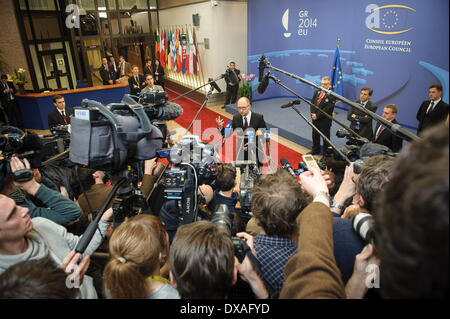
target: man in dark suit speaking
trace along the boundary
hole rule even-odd
[[[59,95],[55,95],[53,98],[53,103],[56,109],[52,111],[48,114],[48,125],[49,129],[51,129],[56,126],[61,125],[66,125],[70,124],[70,118],[74,113],[72,108],[66,108],[65,105],[65,100],[63,96]]]
[[[430,100],[424,101],[421,105],[417,113],[416,117],[419,122],[418,127],[417,134],[429,127],[434,126],[438,123],[442,121],[446,120],[449,114],[449,105],[441,100],[442,94],[442,84],[434,84],[429,87],[429,96]]]
[[[248,128],[252,128],[255,130],[255,135],[259,135],[256,131],[259,129],[263,130],[267,130],[267,127],[262,114],[259,114],[251,111],[251,103],[249,99],[245,97],[241,97],[237,102],[237,106],[239,114],[233,116],[231,128],[234,130],[240,128],[245,132]],[[246,135],[241,143],[238,139],[237,145],[239,146],[243,143],[244,156],[245,161],[248,155],[247,153],[248,149],[248,139]],[[219,116],[216,120],[219,129],[224,136],[225,134],[225,130],[223,124],[224,124],[223,119]],[[242,149],[237,149],[239,153]],[[262,158],[259,159],[262,160]]]

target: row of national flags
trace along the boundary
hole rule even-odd
[[[155,53],[155,57],[159,60],[162,67],[169,70],[186,75],[197,75],[199,71],[198,56],[198,51],[196,37],[194,29],[187,28],[185,33],[183,28],[160,28],[156,30],[155,40],[156,38]],[[187,39],[183,44],[183,38]]]

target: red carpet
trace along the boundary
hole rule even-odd
[[[217,128],[216,118],[220,116],[224,119],[224,123],[227,123],[229,119],[224,117],[217,113],[205,107],[200,113],[196,121],[190,130],[191,134],[199,136],[206,143],[221,141],[221,136]],[[297,168],[299,161],[301,161],[301,153],[295,151],[271,139],[270,144],[270,149],[273,161],[278,167],[280,158],[285,158],[290,162],[294,169]],[[174,101],[182,107],[184,111],[182,115],[174,121],[185,129],[190,125],[201,106],[202,105],[183,97],[183,98]],[[234,134],[229,138],[227,139],[223,147],[219,148],[223,162],[231,162],[235,160],[236,139]],[[179,95],[167,89],[169,100],[178,96]]]

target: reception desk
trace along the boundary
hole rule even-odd
[[[129,94],[130,90],[127,82],[119,84],[91,87],[71,90],[45,92],[47,93],[38,93],[16,94],[15,96],[21,108],[24,125],[25,128],[43,130],[48,129],[48,122],[47,117],[50,112],[55,109],[53,102],[53,96],[60,95],[65,97],[66,107],[71,107],[80,106],[83,99],[88,99],[97,101],[103,104],[116,103],[120,103],[125,94]]]

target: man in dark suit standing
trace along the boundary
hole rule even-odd
[[[70,118],[74,113],[73,109],[71,108],[66,108],[65,105],[65,100],[63,96],[59,95],[55,95],[53,98],[53,103],[55,107],[55,110],[51,111],[48,115],[48,125],[49,129],[51,129],[56,126],[61,125],[66,125],[70,124]]]
[[[360,111],[351,106],[347,114],[347,118],[350,122],[350,128],[363,137],[367,138],[369,141],[372,140],[373,136],[372,118],[365,113]],[[373,93],[372,89],[367,87],[363,87],[360,92],[360,100],[354,102],[361,104],[363,108],[375,113],[377,109],[377,105],[370,100]]]
[[[429,87],[429,96],[430,100],[424,101],[421,105],[417,113],[416,117],[419,122],[418,127],[417,134],[419,134],[424,130],[429,127],[434,126],[438,123],[442,121],[446,120],[449,114],[449,105],[441,100],[442,94],[442,84],[434,84]]]
[[[312,103],[317,106],[325,112],[331,116],[333,115],[334,106],[336,101],[332,96],[328,96],[325,92],[318,89],[313,93]],[[313,125],[317,127],[329,140],[330,138],[330,131],[332,120],[328,118],[315,108],[311,106],[310,109],[312,121]],[[321,135],[313,129],[312,132],[312,140],[313,144],[312,149],[308,154],[316,155],[320,154],[321,148],[320,142],[321,138]],[[327,75],[321,79],[321,87],[327,89],[331,88],[331,80]],[[324,153],[329,145],[324,139],[323,144]]]
[[[239,79],[240,70],[236,69],[235,66],[235,62],[230,62],[229,68],[226,73],[224,79],[227,85],[226,88],[226,98],[224,106],[221,107],[225,109],[225,105],[232,104],[236,103],[237,96],[239,85],[240,77]]]
[[[124,57],[123,56],[119,56],[119,64],[118,68],[119,72],[117,74],[117,79],[120,78],[121,78],[131,73],[132,72],[131,69],[132,69],[130,63],[126,61]]]
[[[2,74],[1,77],[0,92],[0,96],[1,102],[8,118],[8,125],[15,126],[23,130],[24,126],[20,109],[19,105],[14,95],[16,94],[17,90],[12,82],[8,82],[8,78],[6,74]]]
[[[165,91],[164,80],[164,68],[160,65],[160,61],[159,60],[155,60],[155,71],[153,75],[154,80],[156,85],[160,85]]]
[[[257,136],[262,136],[267,128],[263,115],[251,111],[251,104],[250,100],[246,97],[242,97],[237,101],[237,106],[239,114],[234,115],[232,121],[232,130],[241,129],[245,132],[248,128],[253,128],[255,132],[255,141],[259,147],[263,138],[257,140]],[[239,135],[237,144],[239,148],[241,146],[244,151],[244,160],[248,160],[248,139],[247,134],[240,142]],[[218,127],[222,135],[225,135],[225,130],[223,124],[224,124],[223,119],[219,116],[216,120]],[[264,130],[262,134],[258,134],[256,130]],[[261,153],[259,157],[261,163],[263,158],[260,156],[264,156]],[[241,150],[241,149],[237,149],[237,158]],[[263,150],[260,146],[257,151],[261,152]]]
[[[403,140],[394,134],[384,125],[380,123],[377,123],[373,137],[372,142],[383,145],[389,148],[394,152],[397,153],[401,151]],[[384,107],[382,115],[383,118],[395,124],[399,124],[395,119],[398,112],[398,107],[394,104],[389,104]]]
[[[113,84],[115,83],[116,75],[113,68],[111,68],[106,58],[102,58],[102,65],[99,72],[103,82],[103,85],[108,85]]]
[[[132,75],[128,80],[129,85],[130,89],[130,95],[139,95],[140,91],[146,86],[145,81],[145,79],[143,75],[139,74],[139,67],[133,64],[132,69]]]
[[[151,59],[146,59],[145,62],[144,71],[143,69],[144,78],[147,74],[151,74],[153,77],[153,72]]]
[[[118,64],[116,62],[114,57],[112,56],[110,56],[109,59],[109,65],[110,67],[114,72],[116,76],[118,72]]]

